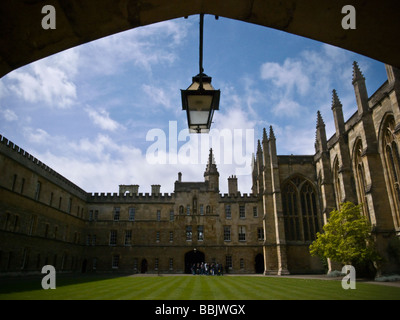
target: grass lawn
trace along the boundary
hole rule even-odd
[[[279,277],[237,276],[147,276],[143,277],[137,276],[122,276],[118,277],[81,275],[75,276],[70,276],[61,275],[56,278],[56,289],[45,290],[41,288],[41,277],[27,278],[4,279],[0,278],[0,300],[114,300],[118,299],[127,300],[253,300],[288,299],[313,300],[340,299],[347,300],[351,299],[366,300],[390,299],[400,300],[400,287],[394,287],[376,284],[357,282],[355,290],[344,290],[341,285],[341,281],[329,280],[300,279]]]

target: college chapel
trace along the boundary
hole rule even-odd
[[[228,177],[228,194],[219,194],[219,174],[211,149],[203,181],[186,183],[179,172],[172,194],[161,194],[159,185],[152,185],[152,193],[139,193],[139,185],[119,185],[119,193],[88,193],[4,137],[0,137],[0,274],[39,273],[44,265],[53,265],[58,272],[190,273],[191,265],[202,262],[222,264],[225,272],[274,274],[317,273],[326,272],[331,265],[324,264],[319,258],[310,256],[309,247],[333,210],[346,201],[363,204],[363,214],[369,219],[380,255],[384,258],[381,272],[386,273],[400,272],[398,244],[400,232],[400,71],[386,64],[387,79],[376,92],[368,96],[364,76],[355,62],[353,68],[353,83],[358,109],[348,120],[344,120],[341,103],[337,93],[333,90],[332,109],[336,132],[327,140],[324,121],[317,112],[315,155],[277,155],[275,136],[272,127],[262,132],[253,161],[252,172],[253,183],[251,194],[240,194],[236,176]]]

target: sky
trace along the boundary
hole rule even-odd
[[[328,140],[335,132],[331,108],[332,90],[336,89],[343,106],[344,118],[348,119],[357,109],[352,82],[352,63],[357,61],[366,80],[368,94],[372,95],[387,79],[384,63],[326,44],[280,31],[239,21],[206,15],[204,25],[204,72],[211,77],[214,88],[221,90],[220,110],[215,112],[210,134],[188,134],[186,112],[182,110],[180,90],[187,88],[199,70],[199,14],[137,28],[91,42],[59,53],[15,70],[0,79],[0,133],[87,192],[117,192],[120,184],[139,184],[139,193],[151,192],[151,184],[160,184],[162,193],[173,193],[178,172],[182,172],[182,181],[204,181],[204,173],[210,149],[212,147],[220,177],[220,193],[227,193],[228,176],[236,175],[241,193],[251,193],[251,159],[264,128],[274,127],[278,155],[313,155],[317,112],[319,110],[325,122]]]

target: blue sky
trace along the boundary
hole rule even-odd
[[[227,178],[234,173],[238,177],[239,191],[249,194],[251,186],[251,155],[262,136],[262,128],[272,125],[277,139],[278,154],[314,154],[316,115],[319,109],[326,125],[328,139],[335,131],[331,108],[332,89],[336,89],[343,106],[345,121],[357,110],[352,83],[352,62],[357,61],[365,77],[370,96],[387,80],[384,64],[363,56],[319,42],[272,29],[220,17],[218,21],[209,15],[205,15],[204,38],[204,70],[211,77],[214,88],[221,90],[220,110],[215,112],[211,135],[188,135],[185,111],[181,110],[180,89],[185,89],[190,85],[192,77],[198,73],[199,51],[199,16],[195,15],[138,28],[82,45],[30,64],[12,72],[0,79],[0,133],[88,192],[118,192],[118,184],[140,184],[139,192],[150,192],[152,184],[161,184],[161,192],[171,193],[179,170],[183,175],[183,181],[202,181],[209,148],[213,147],[220,176],[220,190],[227,193]]]

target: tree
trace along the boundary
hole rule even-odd
[[[323,227],[323,233],[317,233],[317,238],[309,247],[311,255],[316,256],[321,256],[346,265],[352,265],[371,261],[378,262],[380,258],[375,248],[375,244],[371,232],[371,225],[367,219],[361,213],[361,209],[362,205],[356,205],[350,202],[346,202],[341,204],[340,210],[334,210],[330,213],[330,217],[327,222]]]

